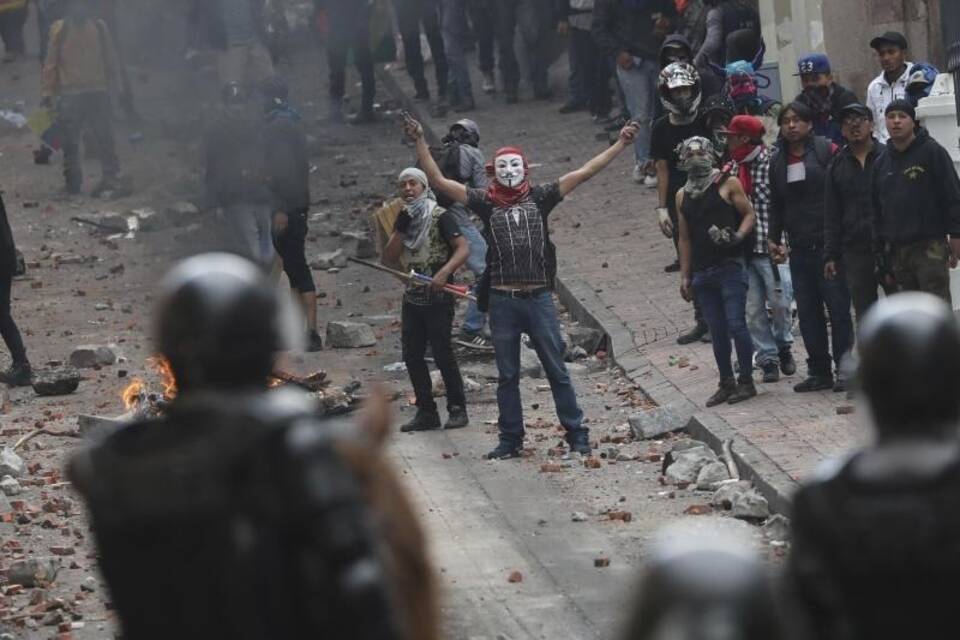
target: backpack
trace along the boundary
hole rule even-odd
[[[460,171],[461,150],[459,142],[451,140],[438,147],[431,147],[430,150],[431,155],[445,178],[456,181],[461,183],[465,183],[467,178],[461,176]],[[444,208],[448,208],[455,202],[442,193],[436,193],[437,199],[437,203]],[[418,168],[422,168],[418,162]]]

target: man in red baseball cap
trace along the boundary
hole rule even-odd
[[[747,295],[746,318],[756,354],[756,363],[763,373],[762,381],[766,383],[778,382],[781,373],[791,376],[797,369],[792,353],[792,286],[789,269],[784,265],[774,265],[768,254],[768,240],[770,201],[770,169],[771,151],[762,141],[765,134],[765,126],[759,117],[747,115],[736,115],[721,133],[727,135],[727,149],[731,161],[724,167],[725,172],[738,177],[756,212],[756,226],[746,265],[749,286]],[[767,313],[768,304],[772,312],[772,323]]]

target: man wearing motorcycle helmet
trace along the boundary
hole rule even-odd
[[[679,160],[676,151],[682,141],[697,136],[708,137],[712,134],[701,121],[699,109],[702,96],[700,76],[693,66],[683,61],[667,65],[661,72],[658,79],[658,95],[667,114],[653,124],[651,144],[651,156],[654,160],[658,179],[658,206],[656,210],[657,222],[663,234],[677,243],[677,229],[676,194],[687,181],[686,172],[679,168]],[[695,305],[695,327],[677,338],[680,344],[688,344],[707,337],[708,333],[707,326],[700,313],[699,305]],[[679,272],[679,260],[664,268],[668,272]]]

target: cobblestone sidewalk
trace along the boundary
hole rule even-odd
[[[605,172],[577,190],[551,216],[551,235],[558,248],[560,280],[579,281],[595,294],[586,304],[610,321],[622,323],[634,344],[615,348],[618,358],[629,352],[644,362],[634,373],[658,404],[673,404],[682,420],[705,410],[702,405],[716,387],[718,377],[710,345],[677,346],[675,337],[692,324],[692,307],[680,299],[678,274],[666,274],[662,268],[674,259],[674,246],[661,235],[655,220],[656,192],[631,182],[632,154],[626,153]],[[806,354],[799,336],[794,352],[800,367],[796,375],[774,384],[758,384],[759,397],[742,404],[711,409],[708,422],[715,424],[720,417],[740,437],[755,446],[794,482],[804,479],[822,460],[841,454],[860,443],[864,432],[845,395],[828,392],[797,394],[791,388],[804,375]],[[488,96],[479,92],[479,71],[472,69],[478,109],[462,115],[451,111],[444,117],[427,117],[427,124],[440,135],[460,116],[476,120],[481,132],[481,147],[488,157],[496,148],[509,144],[518,145],[529,155],[534,183],[551,180],[578,166],[607,145],[607,136],[583,112],[566,115],[558,114],[566,81],[566,59],[560,59],[551,70],[551,85],[560,97],[550,101],[534,101],[521,89],[521,103],[507,106],[499,95]],[[384,76],[412,96],[412,85],[403,70],[388,68]]]

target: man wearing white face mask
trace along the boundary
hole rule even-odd
[[[623,129],[617,142],[581,167],[548,184],[531,186],[528,179],[529,166],[520,149],[508,146],[497,151],[489,168],[495,178],[487,189],[469,189],[461,183],[445,178],[431,155],[419,123],[407,116],[405,122],[406,135],[416,142],[418,161],[426,172],[431,186],[456,202],[468,205],[483,221],[489,249],[486,273],[480,288],[481,308],[489,307],[490,324],[498,368],[499,445],[486,456],[492,460],[520,457],[524,438],[523,414],[519,388],[521,333],[529,336],[549,380],[559,420],[567,432],[566,439],[572,451],[586,455],[591,453],[588,430],[583,424],[583,415],[563,360],[565,348],[552,295],[556,269],[555,249],[550,240],[547,222],[550,212],[575,188],[599,172],[634,141],[638,127],[633,123]]]

